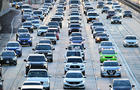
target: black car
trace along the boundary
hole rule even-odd
[[[102,41],[108,41],[109,39],[109,35],[108,35],[105,33],[98,33],[95,38],[95,42],[98,43],[100,43]]]
[[[101,12],[102,13],[107,13],[109,11],[109,7],[105,6],[104,6]]]
[[[31,54],[27,57],[28,58],[23,60],[26,62],[25,69],[26,67],[26,75],[27,75],[29,70],[32,69],[44,69],[48,70],[48,65],[47,60],[44,55],[45,54]]]
[[[0,59],[1,64],[10,64],[11,66],[11,64],[16,65],[17,65],[17,56],[15,52],[14,51],[6,50],[7,51],[3,51],[1,55],[1,61]]]
[[[62,28],[62,18],[60,17],[53,17],[52,16],[51,21],[55,21],[59,23],[60,28]]]
[[[130,11],[124,11],[123,18],[128,17],[132,18],[132,12]]]
[[[111,11],[113,10],[109,11],[108,10],[108,14],[106,18],[106,19],[110,19],[111,17],[115,15],[115,11]]]
[[[27,45],[32,46],[32,38],[30,34],[28,33],[21,33],[21,35],[20,33],[17,41],[22,45]]]
[[[16,41],[18,39],[19,35],[19,34],[24,33],[29,33],[28,29],[26,28],[19,28],[16,34]]]
[[[97,37],[95,36],[98,35],[98,33],[104,33],[105,32],[104,28],[95,28],[94,32],[93,33],[93,38]]]
[[[78,23],[71,23],[69,26],[68,35],[71,35],[72,32],[81,32],[81,25]]]
[[[51,40],[47,39],[41,39],[40,38],[39,43],[43,43],[52,45],[52,44]]]

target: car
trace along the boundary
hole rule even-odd
[[[110,8],[108,6],[104,6],[102,9],[101,13],[104,14],[102,13],[107,13],[108,12]]]
[[[115,50],[102,50],[100,54],[100,62],[103,63],[105,61],[111,60],[116,61],[117,59],[117,52],[116,54]]]
[[[103,51],[101,50],[111,50],[115,49],[115,48],[112,42],[110,41],[102,41],[100,44],[98,49],[99,53]]]
[[[17,2],[15,6],[16,9],[20,9],[22,7],[23,3],[24,2]]]
[[[60,27],[58,22],[56,21],[52,21],[48,23],[47,26],[50,27],[55,27],[56,28],[57,27],[60,32]]]
[[[44,54],[29,54],[29,55],[26,60],[25,58],[24,61],[26,63],[25,68],[25,74],[27,75],[30,69],[44,69],[48,70],[48,66],[47,59]]]
[[[32,24],[34,29],[38,29],[41,23],[40,20],[32,20]]]
[[[9,41],[6,46],[5,50],[14,50],[17,56],[20,57],[22,56],[22,48],[20,44],[18,43],[20,42],[14,41]]]
[[[15,52],[10,50],[6,50],[2,52],[0,59],[1,64],[7,64],[12,65],[10,64],[17,65],[17,56]]]
[[[56,12],[58,13],[55,13],[56,18],[57,17],[61,17],[63,20],[64,15],[62,13]]]
[[[51,41],[54,46],[57,42],[57,38],[56,33],[48,32],[45,34],[45,39],[47,39],[51,40]]]
[[[34,49],[33,47],[33,51],[36,53],[40,54],[44,54],[47,59],[49,62],[53,62],[53,50],[54,50],[56,49],[52,47],[52,45],[44,43],[40,43],[36,45]]]
[[[64,70],[64,74],[68,73],[67,72],[67,71],[72,70],[76,70],[77,72],[77,70],[82,72],[83,75],[85,75],[85,65],[86,61],[82,61],[84,60],[80,57],[78,56],[71,56],[67,58],[65,62],[64,60],[65,65]]]
[[[41,10],[34,10],[33,13],[33,17],[39,17],[41,21],[43,21],[45,16],[43,15],[43,11]]]
[[[85,77],[82,73],[81,71],[75,71],[69,70],[71,71],[68,71],[64,77],[64,83],[63,87],[64,89],[71,88],[78,88],[85,89]]]
[[[52,45],[52,44],[51,40],[43,38],[39,40],[39,43],[43,43]]]
[[[123,45],[124,47],[128,47],[132,46],[135,47],[139,47],[138,42],[138,40],[136,36],[134,35],[126,35],[123,41]]]
[[[99,20],[98,16],[99,16],[97,13],[93,12],[88,12],[87,15],[87,23],[91,22],[92,21],[98,21]]]
[[[20,45],[24,46],[22,45],[27,45],[32,46],[32,38],[30,34],[28,33],[22,33],[20,34],[19,35],[19,36],[17,40],[20,44]]]
[[[22,28],[27,28],[28,29],[30,33],[31,33],[35,32],[33,30],[34,28],[31,21],[27,21],[22,24]]]
[[[38,30],[37,31],[37,36],[43,36],[48,30],[48,26],[39,26]]]
[[[117,12],[122,12],[122,9],[120,5],[116,5],[115,7],[114,5],[114,10]]]
[[[107,0],[106,3],[108,5],[112,5],[113,1],[111,0]]]
[[[134,90],[132,89],[136,86],[134,85],[132,85],[129,79],[122,78],[124,79],[113,79],[113,81],[112,85],[110,84],[109,86],[111,90],[121,90],[119,89],[124,90]]]
[[[70,37],[81,36],[82,36],[81,32],[72,32],[70,36]]]
[[[100,43],[102,41],[108,41],[109,39],[109,35],[108,35],[105,33],[98,33],[95,38],[95,42],[98,43]]]
[[[130,11],[124,11],[123,16],[123,18],[128,17],[132,18],[132,12]]]
[[[115,15],[115,11],[113,10],[109,10],[107,13],[106,19],[111,19],[111,17]]]
[[[16,37],[16,42],[18,38],[21,33],[29,33],[28,29],[26,28],[20,28],[17,30]]]
[[[110,77],[114,76],[119,77],[121,77],[121,67],[120,69],[121,64],[119,65],[117,61],[104,61],[102,65],[101,66],[101,77],[109,76]]]
[[[30,70],[29,71],[29,72],[26,77],[27,79],[27,81],[38,81],[43,83],[43,89],[48,90],[50,90],[50,77],[52,76],[48,75],[48,71],[45,69],[32,69]]]
[[[51,18],[52,23],[53,22],[58,22],[58,23],[61,29],[62,27],[62,18],[60,17],[55,17],[57,16]]]
[[[72,23],[77,23],[81,24],[81,18],[76,16],[76,17],[73,16],[68,19],[69,20],[69,24]]]
[[[24,10],[28,9],[32,9],[30,5],[28,4],[23,4],[21,10],[22,15],[24,11]]]
[[[86,7],[85,5],[84,13],[87,17],[89,11],[94,11],[93,7],[91,5],[87,5]]]
[[[100,33],[105,33],[106,29],[105,31],[103,27],[98,27],[96,28],[93,30],[92,29],[93,34],[93,38],[97,37],[95,36],[98,35]]]
[[[22,18],[22,22],[27,21],[28,18],[32,17],[32,10],[30,9],[25,9],[23,12]]]
[[[71,44],[65,49],[70,50],[79,50],[84,53],[84,50],[87,48],[83,48],[85,47],[81,44]]]
[[[114,15],[111,19],[111,24],[121,24],[122,22],[120,18],[121,17],[115,16]]]
[[[102,22],[93,22],[91,26],[90,27],[92,31],[92,34],[96,28],[103,28],[104,26]]]
[[[84,43],[85,39],[82,38],[84,37],[78,36],[74,36],[76,37],[71,37],[70,40],[70,44],[74,43],[78,43],[83,45],[84,47]]]
[[[103,8],[104,4],[104,3],[105,2],[99,1],[97,5],[97,8]]]
[[[43,90],[43,86],[41,82],[39,81],[24,81],[22,86],[17,88],[20,90]]]
[[[49,8],[47,7],[43,7],[39,9],[39,10],[43,11],[43,15],[46,17],[49,13]]]
[[[71,35],[71,33],[76,32],[81,32],[81,24],[77,23],[72,23],[68,26],[69,27],[68,34],[69,35]]]
[[[85,59],[85,54],[80,50],[67,50],[67,52],[65,56],[67,58],[73,56],[83,57],[82,58],[84,61]]]

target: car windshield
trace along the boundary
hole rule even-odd
[[[64,15],[61,13],[57,13],[54,15]]]
[[[82,59],[80,58],[68,58],[67,63],[83,63]]]
[[[124,11],[124,13],[128,13],[129,14],[130,13],[131,15],[131,11]]]
[[[80,56],[80,52],[67,52],[67,55],[65,56]]]
[[[103,42],[102,41],[101,46],[113,46],[112,43],[113,42]]]
[[[31,10],[24,10],[25,13],[31,13],[33,11]]]
[[[46,34],[46,37],[55,37],[55,34]]]
[[[98,16],[98,14],[96,13],[88,13],[88,16]]]
[[[29,56],[28,59],[28,61],[35,62],[41,62],[42,60],[42,62],[46,61],[44,56]]]
[[[39,83],[31,82],[27,82],[22,85],[42,85]]]
[[[33,14],[42,14],[42,11],[34,11]]]
[[[99,32],[102,32],[105,30],[102,28],[96,28],[95,31],[97,32],[101,31]]]
[[[29,71],[28,76],[29,77],[48,77],[48,73],[45,71]]]
[[[2,56],[15,56],[15,53],[13,52],[4,52],[3,51]]]
[[[35,24],[39,23],[39,21],[32,21],[32,23],[36,23]]]
[[[103,24],[101,23],[93,23],[93,26],[103,26]]]
[[[104,61],[103,66],[118,66],[118,62],[105,62]]]
[[[115,51],[113,50],[104,50],[103,49],[102,54],[115,54]]]
[[[130,81],[128,80],[115,80],[113,84],[113,87],[116,87],[119,86],[117,87],[122,86],[127,86],[131,87]]]
[[[42,89],[32,88],[30,89],[26,88],[28,89],[21,89],[24,90],[44,90]]]
[[[82,78],[83,77],[81,73],[67,73],[66,76],[66,78]]]
[[[19,28],[18,33],[28,33],[28,29],[20,29]]]
[[[70,39],[75,40],[82,40],[82,37],[73,37]]]
[[[82,36],[81,33],[72,33],[71,36]]]
[[[28,34],[21,34],[20,33],[19,38],[30,38],[30,35]]]
[[[17,43],[9,43],[8,42],[7,47],[19,47],[19,44]]]
[[[30,26],[33,24],[29,23],[23,23],[23,26],[29,25]]]
[[[120,19],[120,17],[112,17],[112,19]]]
[[[49,45],[37,45],[36,48],[36,50],[51,50],[51,46]]]
[[[30,9],[32,7],[28,6],[24,6],[23,4],[22,8],[25,9]]]
[[[122,8],[119,6],[115,6],[115,8]]]
[[[43,26],[45,27],[41,27],[38,29],[48,29],[48,27],[47,27]]]
[[[109,7],[105,7],[102,9],[106,9],[105,10],[109,9]]]
[[[80,25],[70,25],[70,27],[80,27]]]
[[[72,45],[68,47],[69,50],[73,50],[74,49],[79,50],[79,49],[83,50],[84,48],[83,49],[81,45]]]
[[[61,21],[61,18],[52,18],[52,21]]]
[[[127,37],[124,39],[132,40],[136,40],[136,37],[130,36],[131,37]]]
[[[108,35],[106,34],[99,34],[101,33],[97,34],[97,36],[102,36],[106,37]]]
[[[79,13],[73,13],[70,15],[79,15]]]
[[[109,14],[115,14],[115,12],[113,11],[108,11]]]
[[[39,43],[46,43],[51,44],[51,41],[47,40],[40,40]]]

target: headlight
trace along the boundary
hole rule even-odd
[[[115,70],[118,71],[120,71],[120,69]]]
[[[17,60],[17,57],[14,57],[13,60]]]
[[[2,60],[3,60],[2,56],[1,59]]]
[[[28,65],[30,64],[26,64],[26,67],[30,66]]]
[[[69,67],[69,65],[66,65],[66,67]]]
[[[99,36],[97,39],[96,37],[96,40],[100,40]]]
[[[113,58],[116,58],[116,56],[113,56]]]

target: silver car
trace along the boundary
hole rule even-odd
[[[120,66],[117,61],[104,61],[104,62],[101,66],[101,77],[110,76],[116,76],[121,77],[121,67],[120,69],[121,64]]]
[[[131,46],[135,47],[139,47],[138,42],[138,38],[137,40],[136,36],[132,35],[128,35],[124,38],[123,45],[124,47],[128,47]]]

